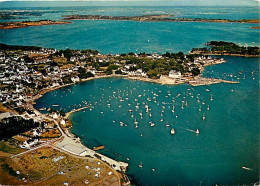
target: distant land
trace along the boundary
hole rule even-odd
[[[249,27],[252,29],[260,29],[260,26],[255,26],[253,27]]]
[[[117,21],[122,20],[133,21],[152,22],[208,22],[233,23],[260,23],[260,20],[256,19],[245,19],[237,20],[221,19],[217,19],[197,18],[173,18],[172,19],[173,15],[166,14],[163,14],[159,15],[152,15],[132,16],[114,16],[94,15],[65,15],[62,17],[66,17],[62,20],[113,20]]]
[[[173,15],[165,14],[161,14],[163,15],[153,15],[131,16],[113,16],[91,15],[63,15],[64,19],[60,21],[46,20],[33,21],[11,22],[0,22],[0,29],[12,29],[28,27],[35,26],[51,25],[64,24],[69,24],[73,23],[66,20],[104,20],[125,21],[130,21],[151,22],[208,22],[229,23],[247,23],[256,24],[260,23],[260,20],[256,19],[243,19],[239,20],[219,19],[195,18],[173,18],[172,19]],[[260,27],[258,26],[250,27],[250,28],[255,29],[259,29]]]
[[[28,27],[35,26],[51,25],[64,24],[70,24],[71,22],[64,21],[60,21],[44,20],[40,20],[38,21],[30,21],[14,22],[0,22],[0,29],[12,29]]]

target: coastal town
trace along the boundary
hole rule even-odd
[[[198,54],[170,53],[161,54],[155,53],[151,54],[141,53],[137,54],[131,52],[127,54],[101,54],[95,50],[70,50],[72,49],[60,50],[31,46],[14,46],[1,44],[0,53],[0,64],[1,68],[0,79],[0,84],[1,88],[0,95],[1,105],[0,112],[0,132],[1,144],[9,148],[18,149],[18,153],[12,154],[8,160],[4,164],[7,170],[11,171],[15,177],[19,178],[18,183],[37,183],[48,184],[53,183],[66,185],[75,183],[74,179],[68,177],[69,173],[76,174],[74,168],[64,164],[64,160],[71,156],[71,161],[81,162],[85,166],[84,170],[87,170],[88,174],[79,178],[83,183],[96,185],[101,182],[107,185],[128,185],[131,183],[125,173],[129,163],[114,160],[97,152],[100,149],[104,148],[104,146],[97,147],[93,149],[88,148],[83,145],[78,137],[68,131],[73,126],[68,116],[72,113],[90,107],[87,103],[80,108],[72,110],[67,114],[62,110],[55,110],[55,105],[51,108],[41,108],[40,111],[36,110],[33,105],[35,101],[45,93],[62,87],[97,78],[112,77],[118,77],[162,84],[173,85],[186,83],[195,86],[206,85],[218,83],[240,83],[236,81],[229,81],[218,79],[206,78],[200,76],[206,66],[220,64],[226,62],[223,58],[217,58]],[[42,172],[42,169],[48,169],[46,162],[52,165],[62,167],[57,171],[54,169],[48,173],[37,172],[33,174],[30,172],[36,167],[27,167],[26,164],[31,164],[30,156],[36,156],[42,168],[37,170]],[[51,177],[64,174],[64,178],[54,181]],[[43,176],[36,176],[36,174],[42,174]]]

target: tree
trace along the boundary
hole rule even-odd
[[[118,66],[114,64],[113,64],[109,65],[109,66],[106,70],[106,74],[112,74],[112,71],[118,69]]]
[[[158,79],[159,78],[158,75],[158,71],[154,70],[150,70],[147,72],[147,76],[150,78],[154,79]]]
[[[116,74],[122,74],[122,71],[119,69],[120,70],[116,70],[115,73]]]
[[[197,68],[193,68],[191,71],[194,77],[195,76],[196,76],[200,74],[200,70]]]
[[[57,62],[53,62],[53,60],[50,64],[50,66],[54,67],[52,66],[58,66],[58,63]]]
[[[60,109],[59,114],[60,112],[60,115],[64,117],[65,115],[65,114],[64,110]]]

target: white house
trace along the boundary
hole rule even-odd
[[[57,119],[58,117],[57,113],[54,113],[52,117],[54,118],[52,119]]]
[[[66,123],[64,119],[62,119],[60,123],[63,125],[67,124]]]
[[[79,77],[71,77],[71,79],[75,84],[75,82],[79,82],[80,81]]]
[[[169,72],[169,77],[174,78],[180,78],[181,76],[181,72],[180,71],[172,70]]]

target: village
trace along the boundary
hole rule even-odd
[[[205,66],[218,64],[226,61],[223,59],[200,56],[196,57],[192,56],[187,57],[183,53],[177,54],[173,57],[169,54],[160,55],[156,53],[152,54],[121,54],[111,55],[113,54],[104,55],[92,50],[71,50],[57,51],[54,49],[48,49],[42,48],[37,51],[0,51],[0,66],[1,70],[0,75],[1,90],[0,95],[0,100],[3,104],[7,104],[12,107],[20,107],[45,90],[49,90],[79,82],[91,77],[101,77],[109,75],[123,75],[127,77],[135,77],[160,83],[160,79],[167,79],[168,84],[190,83],[193,84],[199,76]]]

